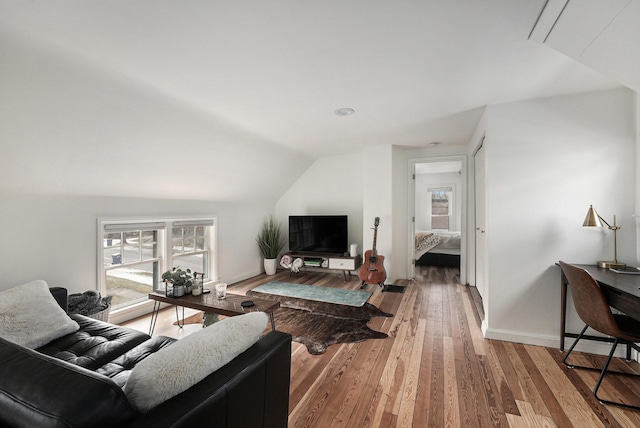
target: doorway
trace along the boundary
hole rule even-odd
[[[464,249],[466,222],[466,156],[448,156],[410,160],[409,170],[411,187],[409,193],[410,202],[409,237],[409,256],[408,277],[414,278],[416,265],[425,265],[455,267],[460,268],[461,282],[464,276],[466,253]]]

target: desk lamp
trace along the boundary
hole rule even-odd
[[[627,264],[617,262],[617,232],[621,227],[616,225],[616,215],[613,216],[613,226],[604,220],[595,210],[591,204],[583,224],[583,227],[603,227],[603,222],[611,230],[614,232],[614,261],[598,261],[597,265],[602,268],[625,269]]]

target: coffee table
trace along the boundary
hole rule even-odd
[[[198,296],[194,296],[189,294],[179,297],[168,297],[163,294],[157,293],[151,293],[147,296],[154,301],[154,305],[152,313],[149,335],[152,335],[154,330],[161,304],[164,303],[175,305],[176,309],[176,315],[179,327],[184,326],[184,309],[185,307],[225,316],[236,316],[251,312],[264,312],[268,314],[270,319],[272,330],[275,330],[275,324],[273,312],[280,307],[280,302],[227,293],[225,299],[217,299],[214,293],[205,293]],[[180,305],[183,309],[183,324],[179,324],[178,309]],[[241,306],[241,302],[248,300],[253,301],[255,305],[248,307]]]

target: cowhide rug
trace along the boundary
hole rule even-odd
[[[294,341],[304,344],[310,354],[316,355],[323,354],[329,345],[340,343],[356,342],[376,338],[387,338],[387,334],[370,329],[366,324],[374,317],[390,317],[394,315],[383,312],[374,305],[366,303],[361,307],[349,306],[260,293],[250,290],[246,294],[257,298],[280,301],[281,307],[274,312],[275,322],[277,330],[291,334]]]

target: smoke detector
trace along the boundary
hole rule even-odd
[[[351,108],[339,108],[334,111],[335,114],[339,116],[348,116],[353,114],[354,112],[355,114],[355,110]]]

